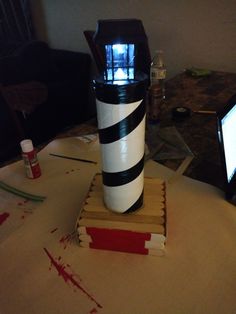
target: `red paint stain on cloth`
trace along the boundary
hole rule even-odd
[[[71,171],[66,171],[66,174],[71,174],[69,173],[76,171],[73,169],[69,170]],[[81,169],[77,169],[75,170],[79,170]]]
[[[57,231],[59,229],[57,228],[54,229],[49,232],[52,233],[53,233]]]
[[[102,308],[102,306],[95,300],[93,296],[89,294],[75,278],[73,278],[77,275],[71,273],[67,270],[65,265],[58,262],[50,253],[45,247],[44,249],[45,253],[46,253],[50,260],[52,266],[54,266],[58,272],[58,275],[61,276],[66,283],[69,282],[73,284],[74,286],[80,290],[92,301],[100,308]]]
[[[21,219],[24,219],[28,216],[34,213],[30,210],[24,210],[24,213],[21,217]]]
[[[9,213],[5,212],[1,214],[0,215],[0,225],[2,225],[10,215]]]
[[[24,213],[28,214],[32,214],[33,213],[32,210],[24,210]]]
[[[59,241],[63,246],[65,250],[66,248],[72,241],[75,237],[76,236],[76,232],[74,230],[74,232],[64,235]]]

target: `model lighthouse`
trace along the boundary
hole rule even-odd
[[[101,148],[102,162],[103,194],[105,206],[109,209],[118,213],[126,213],[134,211],[141,207],[143,203],[144,168],[145,122],[145,104],[144,100],[146,92],[148,80],[147,76],[139,71],[138,65],[136,63],[136,58],[139,53],[140,44],[147,40],[145,32],[141,21],[134,19],[127,20],[99,20],[94,39],[95,43],[100,46],[103,52],[104,66],[104,70],[99,77],[94,80],[94,86],[96,94],[96,101],[100,144]]]

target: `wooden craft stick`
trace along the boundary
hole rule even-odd
[[[124,214],[114,213],[106,208],[103,201],[102,174],[97,174],[93,180],[77,221],[77,227],[78,239],[81,247],[87,247],[97,249],[117,251],[142,254],[151,254],[157,256],[161,256],[165,254],[164,250],[166,239],[166,186],[164,180],[153,178],[145,178],[144,191],[144,199],[142,207],[132,213]]]
[[[151,238],[150,241],[156,241],[165,242],[166,240],[166,236],[165,236],[161,234],[151,234]]]
[[[118,229],[134,231],[141,232],[145,232],[156,233],[165,234],[165,228],[163,225],[157,224],[149,224],[143,223],[139,224],[135,223],[127,222],[112,221],[98,220],[83,218],[79,220],[79,224],[82,226],[94,227],[101,228],[107,228]]]
[[[161,248],[162,249],[148,249],[144,247],[142,251],[141,249],[134,252],[131,247],[128,251],[127,249],[126,252],[133,253],[135,253],[147,255],[160,256],[164,256],[165,254],[165,250]],[[80,246],[83,248],[90,248],[105,249],[115,251],[126,251],[121,249],[117,250],[116,248],[110,249],[112,248],[100,248],[102,247],[95,244],[86,242],[81,241],[83,242],[80,242]]]
[[[163,249],[165,248],[165,244],[163,243],[154,242],[150,241],[145,241],[145,248],[150,249]]]
[[[166,200],[164,198],[159,201],[153,201],[153,199],[151,204],[148,200],[144,199],[145,209],[145,213],[142,213],[142,208],[133,213],[135,215],[148,215],[151,213],[155,216],[164,216],[161,214],[159,215],[159,211],[163,211],[165,207],[164,201]],[[102,201],[103,200],[97,202],[95,201],[91,201],[91,203],[89,199],[87,201],[88,203],[83,206],[84,211],[89,212],[110,212],[104,205]]]
[[[92,237],[88,234],[82,234],[80,235],[79,236],[79,240],[84,242],[88,242],[88,243],[92,242]]]
[[[161,216],[152,216],[148,215],[148,216],[143,215],[123,214],[116,214],[109,211],[105,212],[98,212],[92,211],[88,212],[84,211],[81,214],[80,218],[82,219],[84,218],[89,219],[109,221],[112,219],[114,221],[121,222],[144,223],[163,224],[165,219]]]
[[[121,230],[118,229],[114,230],[103,228],[104,229],[98,228],[93,228],[81,226],[77,226],[77,230],[79,234],[79,236],[87,235],[91,236],[91,232],[95,236],[108,238],[110,234],[114,235],[114,233],[119,235],[120,238],[133,238],[131,239],[139,238],[143,238],[150,241],[154,242],[163,243],[166,241],[166,236],[162,234],[152,233],[146,232],[148,233],[137,232],[133,232]]]
[[[159,257],[164,256],[165,256],[165,250],[163,249],[149,249],[148,251],[148,255],[159,256]]]
[[[144,247],[147,248],[151,248],[156,249],[154,248],[160,249],[164,249],[165,245],[165,243],[164,242],[152,241],[145,241],[144,243]],[[91,236],[86,234],[87,235],[81,234],[83,235],[79,235],[79,240],[82,242],[92,243],[93,241],[93,240]],[[132,242],[134,242],[133,240]],[[95,240],[96,242],[96,239]]]

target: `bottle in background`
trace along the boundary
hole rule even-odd
[[[150,70],[150,84],[151,88],[152,86],[157,84],[161,87],[163,100],[164,98],[165,100],[165,83],[166,73],[166,69],[164,61],[164,55],[162,50],[157,50],[152,60]]]
[[[154,57],[152,60],[150,70],[150,85],[148,93],[148,105],[147,109],[148,117],[148,121],[153,124],[159,123],[160,119],[161,110],[165,96],[165,88],[166,68],[164,62],[163,55],[163,51],[158,49],[155,53]]]
[[[152,124],[155,124],[160,122],[160,118],[161,108],[163,103],[162,92],[161,86],[159,84],[155,84],[150,86],[148,94],[148,106],[147,110],[148,118],[148,122]]]
[[[33,179],[37,178],[41,175],[41,171],[38,160],[36,151],[34,149],[32,141],[30,139],[26,139],[22,141],[21,140],[20,144],[22,151],[22,156],[24,163],[27,177]]]

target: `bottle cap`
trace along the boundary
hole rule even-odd
[[[22,140],[20,143],[20,147],[21,145],[22,152],[26,153],[30,152],[34,149],[32,141],[29,139],[24,139],[26,140]]]

